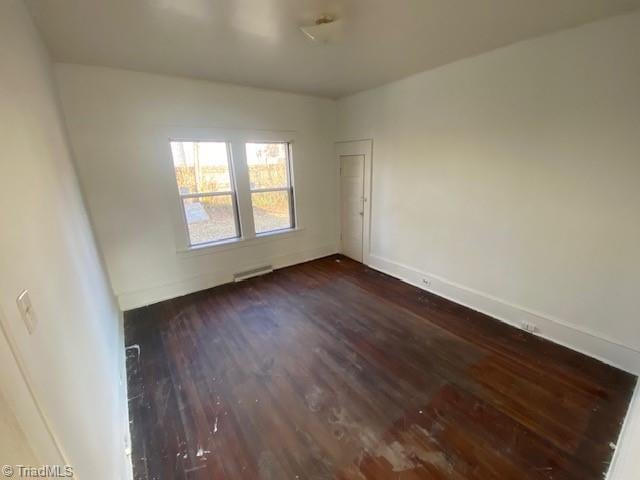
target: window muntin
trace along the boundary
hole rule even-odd
[[[293,195],[290,162],[290,144],[283,142],[276,143],[246,143],[246,149],[247,169],[249,173],[251,200],[256,234],[263,234],[280,230],[294,228]]]
[[[175,175],[181,200],[190,245],[194,246],[237,238],[240,234],[236,194],[234,187],[229,145],[225,142],[195,141],[171,141],[171,146]]]

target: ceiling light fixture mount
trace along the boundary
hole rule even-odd
[[[308,39],[318,43],[327,43],[335,41],[339,36],[341,32],[342,22],[334,15],[325,14],[317,17],[312,25],[301,26],[300,29]]]

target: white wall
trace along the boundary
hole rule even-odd
[[[232,273],[269,263],[279,266],[333,253],[337,249],[338,225],[336,214],[337,182],[333,143],[335,139],[335,101],[179,78],[103,68],[61,64],[56,66],[57,79],[80,177],[113,287],[122,307],[128,309],[230,281]],[[294,160],[298,217],[303,230],[285,238],[273,239],[241,248],[196,255],[179,255],[173,220],[178,204],[168,142],[171,132],[201,134],[202,128],[283,131],[295,131]]]
[[[432,278],[431,289],[511,322],[535,321],[544,335],[636,372],[640,371],[640,325],[638,300],[640,269],[640,57],[640,12],[517,44],[346,98],[338,102],[340,139],[374,138],[371,264],[421,285],[423,275]]]
[[[0,143],[2,147],[0,161],[0,307],[2,330],[0,337],[0,386],[36,456],[42,463],[68,461],[75,467],[78,479],[102,479],[127,478],[127,464],[123,445],[126,423],[126,398],[121,381],[123,357],[120,315],[103,272],[74,172],[57,103],[50,62],[21,0],[3,0],[0,4],[0,57],[2,61],[0,80]],[[33,336],[28,334],[16,308],[15,298],[24,288],[29,289],[39,324]],[[41,418],[23,379],[28,380],[43,413]],[[60,453],[55,447],[42,418],[47,419],[55,439],[59,442]]]

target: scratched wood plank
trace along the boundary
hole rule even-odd
[[[410,286],[341,256],[331,256],[237,284],[226,285],[125,313],[126,343],[140,346],[127,352],[134,473],[137,480],[167,479],[274,480],[292,479],[383,480],[510,480],[600,480],[605,473],[636,381],[635,377],[580,354],[508,326],[492,318]]]

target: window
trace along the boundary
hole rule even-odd
[[[250,133],[237,131],[217,131],[211,133],[211,139],[197,140],[193,139],[169,140],[184,227],[176,232],[180,250],[186,250],[224,243],[283,233],[295,228],[294,196],[291,159],[291,140],[278,141],[282,134],[273,133],[275,138],[265,138],[265,132]],[[249,134],[254,141],[249,141]]]
[[[226,142],[213,142],[171,141],[171,148],[175,174],[187,229],[190,245],[194,246],[236,238],[240,236],[236,196],[230,159],[230,148]]]
[[[294,224],[293,205],[293,192],[291,178],[289,155],[290,143],[246,143],[246,149],[247,169],[249,174],[251,201],[255,230],[256,234],[260,234],[293,228]]]

